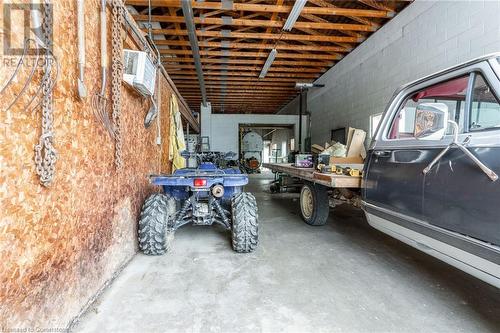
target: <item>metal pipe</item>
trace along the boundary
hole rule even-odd
[[[302,151],[302,123],[303,105],[303,90],[301,87],[300,91],[299,100],[299,138],[298,143],[299,153],[303,152]]]
[[[181,3],[183,14],[187,29],[192,52],[196,70],[201,93],[202,97],[202,103],[205,108],[207,106],[207,102],[206,91],[200,57],[199,48],[194,21],[192,8],[190,0],[182,0]]]
[[[309,89],[305,89],[304,95],[305,94],[304,98],[305,102],[305,113],[307,116],[307,125],[306,140],[308,139],[310,140],[312,136],[312,132],[311,127],[312,129],[312,122],[311,124],[312,118],[312,116],[308,108],[308,93]],[[310,146],[309,149],[311,149]]]

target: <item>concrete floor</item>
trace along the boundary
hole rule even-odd
[[[235,254],[230,247],[229,233],[215,227],[186,227],[177,232],[173,252],[161,257],[136,256],[112,285],[84,316],[74,331],[79,332],[314,332],[500,332],[500,291],[433,258],[419,252],[369,227],[360,211],[345,205],[336,208],[327,225],[322,227],[311,227],[301,221],[296,194],[271,195],[268,191],[269,175],[252,176],[249,190],[256,194],[260,211],[260,242],[258,250],[252,254]]]

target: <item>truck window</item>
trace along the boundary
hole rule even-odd
[[[472,100],[472,105],[470,115],[470,120],[469,131],[479,131],[500,128],[500,105],[497,99],[484,79],[482,75],[477,74],[475,78]]]
[[[469,76],[464,76],[434,85],[413,93],[407,97],[392,122],[387,139],[412,139],[415,125],[415,111],[418,105],[422,103],[428,103],[432,102],[443,103],[448,106],[449,115],[449,119],[454,120],[459,124],[460,132],[464,130],[463,122],[464,118],[465,102],[467,87]]]

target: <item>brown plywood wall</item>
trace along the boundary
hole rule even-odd
[[[26,66],[18,76],[18,80],[2,94],[0,104],[0,328],[26,327],[65,327],[115,272],[131,258],[136,251],[136,221],[142,202],[147,195],[157,190],[149,184],[146,175],[158,171],[161,155],[168,155],[169,100],[173,90],[165,78],[161,78],[161,130],[164,135],[161,148],[156,145],[156,123],[147,131],[142,124],[150,103],[127,87],[122,87],[123,104],[122,118],[123,151],[124,169],[117,171],[114,165],[114,144],[93,115],[90,98],[82,102],[78,100],[76,92],[77,68],[76,1],[53,1],[54,15],[54,50],[61,67],[61,75],[54,92],[54,142],[58,155],[55,178],[50,188],[41,187],[35,170],[33,146],[38,142],[41,129],[41,114],[39,108],[34,111],[22,109],[24,98],[7,112],[6,106],[21,89],[27,76]],[[99,50],[99,4],[97,0],[86,0],[86,85],[90,96],[100,88]],[[9,55],[1,54],[0,82],[4,82],[14,71]],[[13,34],[22,36],[23,24],[12,24]],[[125,47],[134,48],[133,39],[125,33]],[[170,165],[163,162],[162,172],[170,172]],[[108,19],[109,37],[111,29],[111,13],[108,7]],[[31,82],[32,92],[40,82]],[[6,5],[0,0],[0,7]],[[108,51],[111,56],[111,42]]]

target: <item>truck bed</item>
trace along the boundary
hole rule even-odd
[[[333,188],[361,188],[361,176],[356,177],[343,175],[321,173],[313,168],[300,168],[296,167],[291,164],[267,163],[263,163],[262,166],[271,170],[284,173],[297,178]],[[362,169],[364,165],[360,164],[348,164],[349,167]]]

